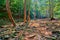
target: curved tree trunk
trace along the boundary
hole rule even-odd
[[[8,16],[14,27],[15,26],[16,26],[15,22],[12,16],[12,15],[9,4],[9,0],[6,0],[6,7],[8,14]]]
[[[26,0],[24,0],[24,22],[25,24],[27,20],[26,19]]]

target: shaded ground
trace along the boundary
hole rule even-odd
[[[0,35],[0,39],[5,40],[5,39],[8,40],[19,40],[17,39],[22,40],[60,40],[60,20],[55,20],[51,21],[46,19],[40,19],[36,20],[30,20],[32,21],[28,24],[27,22],[25,25],[21,25],[25,23],[21,22],[23,23],[18,23],[16,24],[20,26],[12,27],[12,26],[4,28],[0,28],[0,33],[1,31]]]

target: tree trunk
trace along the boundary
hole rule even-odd
[[[35,2],[35,6],[34,13],[34,20],[36,20],[36,16],[37,4],[37,0],[33,1]]]
[[[28,22],[30,22],[30,8],[28,11]]]
[[[53,1],[51,0],[49,0],[49,11],[51,20],[54,20],[53,9]]]
[[[6,7],[8,14],[8,16],[14,27],[15,26],[16,26],[15,22],[12,16],[12,15],[9,4],[9,0],[6,0]]]
[[[30,21],[30,0],[29,0],[28,9],[28,24]]]
[[[27,20],[26,19],[26,0],[24,0],[24,22],[25,24]]]

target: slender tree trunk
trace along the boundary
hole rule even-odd
[[[24,0],[24,22],[25,24],[27,20],[26,19],[26,0]]]
[[[28,22],[30,22],[30,8],[28,11]]]
[[[49,0],[49,11],[51,20],[54,20],[53,9],[53,0]]]
[[[36,20],[36,12],[37,4],[37,0],[33,1],[35,2],[35,6],[34,13],[34,20]]]
[[[15,26],[16,26],[15,22],[12,16],[12,15],[9,4],[9,0],[6,0],[6,7],[8,14],[8,16],[14,27]]]
[[[30,0],[29,0],[28,9],[28,22],[30,22]]]

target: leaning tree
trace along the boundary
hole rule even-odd
[[[9,0],[6,0],[6,8],[8,15],[9,18],[13,25],[14,26],[16,26],[15,22],[12,16],[12,12],[11,12],[9,4]]]

